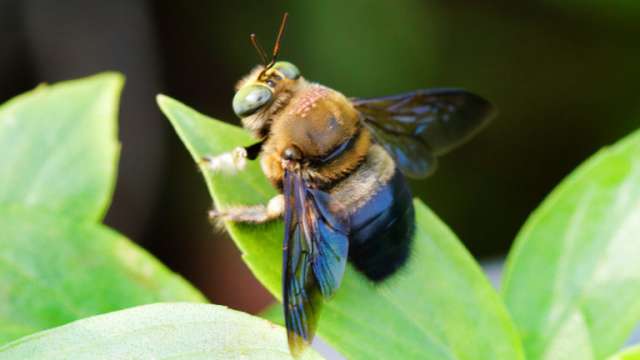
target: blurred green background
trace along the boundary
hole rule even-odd
[[[237,250],[224,233],[214,231],[205,215],[211,204],[200,174],[187,152],[156,107],[154,97],[160,92],[170,95],[211,116],[238,124],[230,106],[235,82],[259,61],[247,35],[255,31],[265,47],[271,47],[283,11],[291,12],[280,58],[296,63],[305,77],[336,89],[349,96],[379,96],[427,87],[465,87],[495,102],[501,113],[489,128],[465,146],[441,159],[439,171],[429,180],[411,183],[413,190],[449,225],[480,260],[504,255],[529,212],[569,172],[592,153],[638,127],[640,114],[640,3],[631,0],[543,1],[351,1],[283,1],[267,2],[162,1],[0,0],[0,99],[4,101],[43,82],[53,82],[106,70],[123,71],[128,80],[123,96],[120,123],[122,157],[115,199],[106,222],[137,241],[204,291],[213,302],[256,313],[272,300],[243,265]]]

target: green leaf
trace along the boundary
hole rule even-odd
[[[119,147],[116,135],[116,121],[119,95],[123,84],[123,76],[113,73],[106,73],[83,79],[64,82],[51,86],[43,85],[28,93],[19,96],[0,106],[0,148],[2,152],[0,159],[0,208],[14,205],[53,211],[80,219],[101,220],[110,202],[115,180]]]
[[[291,359],[287,347],[286,334],[283,328],[256,317],[220,306],[200,304],[172,303],[147,305],[80,320],[73,323],[26,337],[0,348],[0,358],[8,360],[18,360],[39,359],[45,360],[64,359],[184,359]],[[314,352],[309,350],[304,353],[303,359],[317,359],[321,358]]]
[[[118,234],[95,222],[101,219],[109,203],[115,179],[119,144],[116,138],[116,119],[118,98],[123,82],[121,75],[108,73],[88,78],[39,87],[0,106],[0,224],[0,343],[84,317],[146,303],[171,300],[205,301],[204,297],[182,279],[172,273],[145,252]]]
[[[337,295],[324,306],[318,332],[328,342],[350,359],[391,358],[521,359],[522,351],[514,326],[499,298],[477,265],[451,232],[433,213],[420,202],[416,202],[417,228],[412,256],[406,267],[398,274],[381,285],[375,286],[349,267]],[[242,129],[206,117],[168,97],[159,96],[158,103],[197,162],[203,155],[217,154],[254,142]],[[283,228],[281,221],[260,226],[228,224],[228,230],[243,254],[244,259],[255,275],[276,297],[280,298],[280,282]],[[205,179],[216,204],[223,209],[231,204],[250,204],[265,203],[275,192],[261,172],[257,163],[250,163],[247,170],[235,176],[205,173]]]
[[[274,303],[269,305],[261,311],[258,315],[263,318],[272,322],[280,324],[284,324],[283,311],[282,305],[278,302],[274,302]]]
[[[164,301],[187,301],[204,302],[202,295],[181,278],[168,270],[150,255],[120,235],[102,225],[77,222],[48,214],[14,208],[10,210],[0,210],[0,303],[0,344],[31,333],[89,316],[142,304]]]
[[[630,348],[629,348],[622,351],[609,358],[609,360],[640,360],[640,346],[635,346]]]
[[[508,260],[504,281],[504,298],[522,335],[528,357],[532,359],[601,359],[611,354],[623,345],[640,319],[640,179],[640,132],[636,132],[612,147],[602,150],[578,168],[561,183],[529,218],[517,238]]]

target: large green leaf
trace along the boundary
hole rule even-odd
[[[206,301],[201,295],[180,277],[172,273],[147,253],[120,235],[102,225],[87,223],[80,223],[49,214],[17,209],[0,211],[0,306],[0,344],[28,334],[96,314],[117,310],[137,305],[162,301]]]
[[[286,334],[283,328],[256,317],[220,306],[200,304],[173,303],[147,305],[89,318],[23,338],[0,348],[0,358],[8,360],[101,359],[291,359],[287,347]],[[316,359],[320,358],[314,351],[306,351],[303,359]]]
[[[172,273],[145,252],[118,234],[95,222],[101,218],[109,203],[116,172],[118,149],[116,134],[116,118],[118,98],[123,81],[119,74],[103,74],[98,76],[41,87],[0,106],[0,241],[0,343],[84,317],[146,303],[161,301],[206,301],[203,297],[185,281]]]
[[[116,121],[119,95],[123,82],[122,76],[114,73],[106,73],[88,78],[60,83],[51,86],[43,85],[28,93],[19,96],[0,106],[0,207],[16,204],[26,207],[49,210],[80,219],[95,220],[101,219],[109,205],[114,184],[119,148],[116,136]]]
[[[451,232],[433,213],[420,202],[416,202],[417,230],[410,262],[398,275],[376,287],[350,267],[336,296],[326,304],[320,320],[319,334],[350,359],[393,358],[522,359],[521,346],[514,327],[499,298],[477,265]],[[160,95],[158,102],[196,161],[204,155],[218,154],[252,142],[249,136],[239,128],[208,118],[172,99]],[[243,253],[243,258],[256,276],[276,297],[280,297],[280,282],[283,228],[280,221],[269,225],[255,226],[228,224],[228,230]],[[260,171],[258,164],[250,163],[247,170],[235,176],[205,173],[205,179],[216,204],[221,208],[234,204],[250,204],[265,203],[275,192]]]
[[[615,145],[596,154],[564,180],[529,218],[517,238],[507,264],[504,282],[504,298],[522,335],[527,354],[530,359],[602,359],[620,348],[640,319],[640,132],[636,132]]]

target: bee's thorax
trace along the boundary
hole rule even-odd
[[[303,82],[292,95],[288,101],[271,119],[268,137],[263,148],[262,165],[264,171],[274,184],[279,184],[282,179],[281,161],[295,154],[303,168],[304,177],[320,186],[327,185],[345,177],[361,163],[367,153],[371,143],[370,134],[361,125],[358,112],[354,108],[349,100],[340,93],[322,85]]]

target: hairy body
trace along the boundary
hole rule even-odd
[[[280,194],[264,205],[239,206],[209,213],[214,218],[239,222],[260,223],[284,217],[285,231],[283,238],[283,304],[290,348],[293,355],[300,354],[313,337],[321,300],[331,297],[340,285],[348,258],[353,265],[371,281],[380,282],[394,275],[408,261],[414,229],[414,206],[404,175],[417,178],[429,176],[434,170],[439,156],[461,144],[482,128],[494,114],[490,103],[477,95],[458,89],[419,90],[403,94],[370,99],[349,99],[339,92],[304,79],[294,64],[273,60],[265,65],[257,67],[238,83],[233,102],[234,111],[241,119],[244,127],[259,141],[251,146],[237,148],[229,153],[205,158],[206,165],[213,171],[229,170],[233,172],[242,168],[247,160],[259,157],[262,170]]]
[[[243,126],[256,137],[263,140],[260,155],[261,168],[273,185],[281,191],[286,161],[295,160],[299,162],[301,174],[310,186],[323,190],[331,195],[330,207],[356,225],[351,234],[350,257],[355,266],[372,280],[379,281],[393,273],[408,256],[409,245],[413,230],[413,209],[410,193],[392,158],[380,145],[373,143],[370,131],[362,125],[361,115],[343,94],[327,87],[307,81],[301,77],[293,81],[275,72],[262,74],[263,68],[258,67],[238,83],[237,88],[263,77],[272,84],[276,96],[271,106],[265,110],[242,119]],[[266,205],[238,207],[221,212],[212,212],[213,217],[240,222],[259,223],[281,218],[284,212],[284,198],[279,194]],[[385,196],[375,196],[382,192]],[[367,261],[362,258],[375,259]]]

